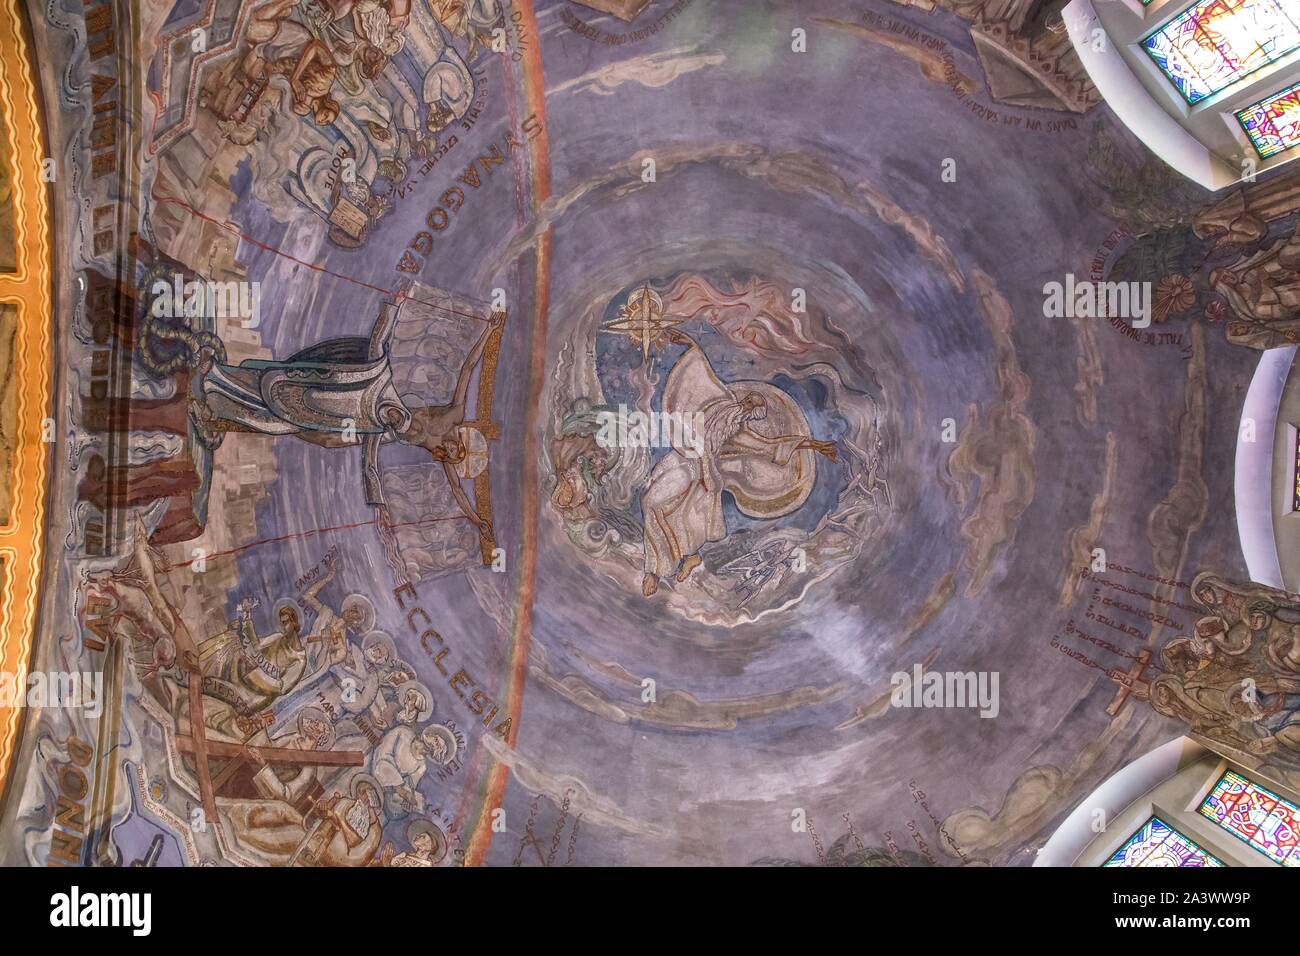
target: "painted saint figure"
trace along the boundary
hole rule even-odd
[[[326,573],[303,592],[303,602],[316,616],[312,631],[304,640],[307,644],[316,645],[313,649],[313,672],[319,668],[337,668],[346,663],[352,655],[353,648],[349,641],[349,637],[359,641],[374,628],[375,614],[372,602],[362,594],[350,594],[344,600],[338,613],[319,599],[319,594],[336,576],[341,566],[337,551],[331,551],[326,558]]]
[[[663,394],[662,409],[665,414],[677,414],[692,425],[694,445],[678,444],[653,467],[641,499],[645,527],[643,593],[647,598],[657,592],[661,578],[675,572],[677,582],[684,582],[701,562],[700,548],[708,542],[722,540],[727,535],[722,509],[722,491],[731,494],[741,512],[752,517],[775,518],[795,511],[805,502],[815,483],[815,453],[836,461],[836,444],[812,438],[807,421],[794,400],[780,388],[761,382],[722,383],[699,345],[678,330],[665,333],[670,341],[689,346],[671,369]]]
[[[191,420],[213,449],[227,432],[249,432],[275,436],[290,435],[324,447],[361,446],[367,504],[384,505],[377,457],[382,443],[396,442],[424,448],[439,466],[462,513],[489,540],[492,535],[491,523],[480,514],[462,487],[458,469],[472,455],[467,443],[475,438],[473,426],[466,422],[469,385],[483,358],[488,340],[504,326],[505,313],[493,313],[460,369],[451,401],[444,404],[408,408],[394,386],[387,344],[397,320],[397,307],[385,305],[370,335],[332,339],[307,348],[282,361],[247,360],[236,366],[224,363],[224,348],[212,334],[188,334],[149,326],[140,344],[145,356],[152,356],[158,342],[179,338],[204,343],[190,346],[180,361],[192,364],[198,386],[191,402]]]
[[[292,93],[292,110],[300,116],[311,116],[318,125],[329,125],[338,117],[339,105],[331,94],[338,68],[328,47],[315,38],[307,27],[292,18],[298,6],[297,0],[270,0],[253,9],[245,37],[245,48],[232,73],[227,73],[211,104],[219,115],[229,117],[241,111],[245,116],[250,108],[247,98],[259,99],[273,75],[286,78]]]
[[[405,868],[435,866],[445,857],[447,850],[447,840],[438,826],[427,820],[420,819],[412,821],[407,827],[406,832],[407,839],[411,846],[410,850],[395,854],[393,844],[387,844],[381,854],[380,865]]]
[[[428,724],[417,732],[414,727],[404,724],[391,729],[372,753],[370,759],[370,771],[383,789],[383,807],[389,819],[401,819],[412,813],[424,812],[424,797],[417,789],[428,768],[429,761],[446,767],[455,757],[458,745],[454,732],[444,724]]]
[[[369,865],[379,849],[384,821],[380,812],[382,800],[376,780],[361,774],[353,780],[349,798],[337,793],[316,803],[308,816],[311,826],[288,865],[340,867],[357,867]]]
[[[301,613],[294,602],[287,600],[277,603],[275,610],[279,631],[267,636],[260,636],[253,625],[252,612],[255,602],[245,600],[239,604],[239,619],[234,627],[202,642],[198,647],[198,666],[202,675],[204,692],[227,702],[242,716],[258,713],[292,690],[305,674],[307,652],[301,638]]]

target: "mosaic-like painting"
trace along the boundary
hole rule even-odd
[[[1272,577],[1243,546],[1245,422],[1288,468],[1296,462],[1292,419],[1259,416],[1256,370],[1300,344],[1300,172],[1283,165],[1213,194],[1177,176],[1115,119],[1078,58],[1058,2],[986,0],[167,0],[138,4],[25,3],[42,134],[14,166],[49,204],[16,245],[0,172],[0,271],[29,249],[46,306],[0,316],[0,471],[14,474],[14,527],[40,547],[5,564],[9,620],[30,681],[0,711],[5,778],[0,860],[14,865],[316,867],[707,865],[927,867],[1027,866],[1082,800],[1117,771],[1171,739],[1191,735],[1282,795],[1300,786],[1300,608],[1285,547]],[[1290,3],[1213,0],[1171,22],[1163,65],[1190,101],[1211,96],[1292,48],[1234,32],[1211,50],[1203,41],[1233,13],[1263,25],[1295,15]],[[1233,865],[1199,832],[1181,834],[1154,809],[1113,865]],[[1241,813],[1229,789],[1215,818],[1275,861],[1290,861],[1294,818]],[[1290,147],[1286,106],[1262,104],[1253,128],[1261,154]],[[1288,515],[1300,485],[1293,467],[1260,508]]]

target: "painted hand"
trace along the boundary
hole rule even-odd
[[[833,462],[837,460],[837,447],[833,441],[824,441],[812,439],[803,445]]]

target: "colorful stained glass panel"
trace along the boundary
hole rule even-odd
[[[1201,0],[1146,38],[1141,45],[1187,101],[1192,104],[1229,87],[1261,68],[1300,48],[1300,0]]]
[[[1236,115],[1262,159],[1267,158],[1300,144],[1300,83],[1273,95],[1240,111]]]
[[[1131,836],[1119,850],[1105,863],[1103,867],[1223,867],[1222,862],[1201,848],[1187,837],[1157,817],[1152,817],[1144,826]]]
[[[1227,771],[1199,807],[1200,813],[1283,866],[1300,867],[1300,855],[1295,852],[1300,836],[1300,812],[1295,805],[1274,793],[1256,785],[1233,771]]]

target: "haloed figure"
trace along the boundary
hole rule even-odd
[[[677,445],[657,462],[649,477],[641,499],[645,527],[643,594],[648,597],[656,593],[661,578],[675,572],[676,581],[683,583],[702,561],[699,550],[704,544],[726,538],[721,492],[730,492],[742,513],[767,519],[790,513],[805,502],[815,479],[814,452],[835,461],[835,443],[811,438],[802,413],[790,395],[766,383],[722,383],[699,346],[676,329],[667,334],[671,341],[689,346],[672,368],[664,391],[663,412],[681,414],[684,420],[695,422],[692,446]],[[768,418],[771,403],[779,403],[775,429],[791,432],[770,437],[754,426]]]
[[[394,387],[386,343],[392,332],[391,318],[382,317],[371,337],[349,337],[320,342],[282,361],[247,360],[238,366],[215,362],[202,366],[202,397],[191,414],[201,429],[208,433],[251,432],[275,436],[288,435],[325,447],[363,447],[363,472],[369,504],[383,503],[377,468],[378,448],[383,443],[395,442],[424,448],[438,464],[460,509],[484,537],[492,537],[491,524],[480,516],[462,487],[457,468],[470,456],[464,440],[474,430],[465,424],[469,384],[483,357],[488,339],[504,325],[505,313],[493,313],[460,369],[452,399],[446,404],[409,407]]]

